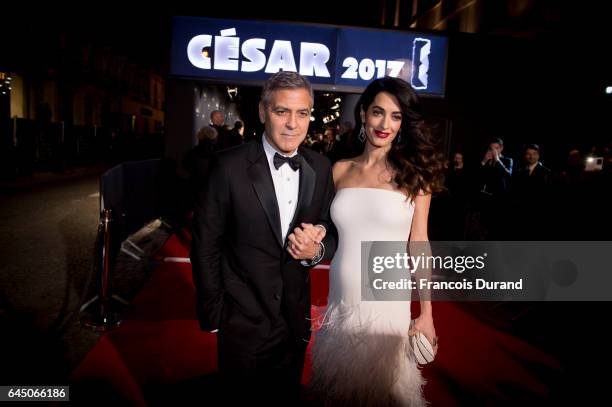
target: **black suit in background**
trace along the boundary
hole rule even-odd
[[[522,167],[513,174],[512,184],[510,190],[511,201],[513,205],[512,214],[514,221],[512,222],[513,236],[513,240],[545,240],[554,238],[550,230],[552,220],[550,216],[552,200],[551,175],[551,171],[539,162],[530,174],[529,167]]]
[[[437,200],[442,202],[437,203],[439,210],[439,222],[437,230],[440,235],[439,240],[464,240],[466,236],[466,218],[468,215],[468,202],[474,189],[471,171],[464,166],[460,168],[450,167],[445,174],[445,184],[447,191],[438,196]],[[431,224],[435,224],[432,218]]]
[[[479,173],[480,187],[479,198],[476,203],[480,208],[483,223],[487,231],[486,240],[506,240],[509,236],[508,229],[508,191],[511,179],[513,166],[513,160],[508,157],[500,156],[498,160],[491,160],[485,164],[480,166]]]
[[[258,142],[250,142],[238,147],[219,152],[211,170],[207,187],[200,198],[194,217],[191,258],[197,299],[197,310],[201,329],[208,331],[218,329],[219,368],[224,377],[249,383],[256,387],[271,388],[281,392],[291,387],[298,387],[303,365],[305,349],[310,336],[310,292],[309,269],[289,255],[282,237],[279,211],[269,165],[262,144]],[[329,215],[334,189],[329,159],[304,148],[299,148],[302,166],[300,170],[298,203],[288,234],[301,223],[323,224],[328,232],[324,240],[326,260],[331,258],[336,249],[336,237]],[[237,391],[245,383],[236,383]]]
[[[481,191],[494,196],[501,197],[505,195],[508,189],[512,175],[513,161],[510,157],[499,156],[499,161],[493,160],[480,167]]]
[[[198,145],[189,150],[185,155],[183,162],[183,167],[189,174],[189,184],[190,188],[189,205],[189,209],[193,208],[198,197],[199,191],[203,189],[207,181],[211,160],[217,148],[217,142],[209,139],[199,140]]]

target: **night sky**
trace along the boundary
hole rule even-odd
[[[550,142],[558,138],[565,148],[575,140],[609,140],[612,129],[610,122],[611,98],[604,93],[605,86],[612,86],[612,65],[609,57],[611,24],[605,21],[610,5],[598,5],[588,9],[560,9],[561,23],[545,29],[537,38],[512,38],[491,34],[472,34],[450,33],[450,48],[447,79],[447,99],[441,103],[434,100],[431,104],[441,113],[453,119],[463,119],[470,127],[465,131],[483,135],[500,130],[502,136],[513,136],[518,132],[529,138]],[[0,70],[34,71],[53,66],[59,49],[63,46],[90,44],[108,48],[128,57],[128,61],[150,68],[165,76],[168,71],[172,15],[189,15],[225,18],[297,21],[344,25],[380,27],[381,0],[365,2],[338,2],[317,0],[304,2],[252,2],[236,4],[229,2],[189,2],[180,0],[156,7],[149,5],[135,5],[131,2],[87,2],[69,10],[55,6],[45,6],[16,11],[4,7],[1,28],[3,50],[0,56]]]
[[[159,7],[152,7],[153,2],[139,6],[131,2],[87,2],[75,8],[42,6],[26,10],[22,9],[6,11],[6,20],[0,26],[2,38],[11,40],[3,41],[4,55],[22,56],[24,49],[52,48],[64,36],[78,43],[90,43],[102,46],[109,46],[121,53],[129,56],[130,60],[149,66],[164,73],[168,68],[168,56],[173,15],[187,15],[223,18],[298,21],[318,23],[376,27],[380,22],[380,0],[364,2],[365,6],[359,7],[359,2],[340,2],[316,0],[301,3],[298,9],[288,1],[248,2],[234,5],[230,2],[199,2],[178,0]],[[20,63],[16,60],[8,61],[1,58],[0,68],[7,69]]]

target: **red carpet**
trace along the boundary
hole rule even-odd
[[[194,294],[190,263],[163,261],[167,257],[182,258],[188,257],[188,237],[184,236],[182,240],[173,235],[154,257],[161,262],[133,302],[133,307],[125,316],[121,326],[103,337],[72,374],[72,382],[78,388],[80,383],[93,383],[115,393],[114,399],[140,406],[155,404],[160,391],[202,377],[214,376],[217,364],[215,335],[200,331],[195,317]],[[427,382],[425,393],[432,406],[452,406],[478,403],[491,405],[512,400],[535,400],[546,399],[553,388],[558,385],[562,365],[553,357],[525,341],[480,321],[459,304],[435,302],[434,315],[440,346],[436,361],[422,370]],[[313,315],[322,312],[327,294],[327,269],[313,269],[312,274]],[[302,382],[307,382],[312,370],[308,355]]]

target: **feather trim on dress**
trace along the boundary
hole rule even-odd
[[[313,396],[325,406],[423,406],[427,404],[423,397],[422,388],[425,382],[410,350],[408,332],[398,332],[375,316],[370,318],[363,316],[369,314],[360,311],[361,304],[347,305],[341,303],[329,305],[320,322],[320,327],[315,336],[312,355],[313,375],[310,387]]]

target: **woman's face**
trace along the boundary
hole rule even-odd
[[[379,92],[376,96],[366,111],[361,110],[361,119],[364,124],[368,142],[375,147],[389,147],[401,128],[402,118],[402,111],[396,97],[386,92]]]

